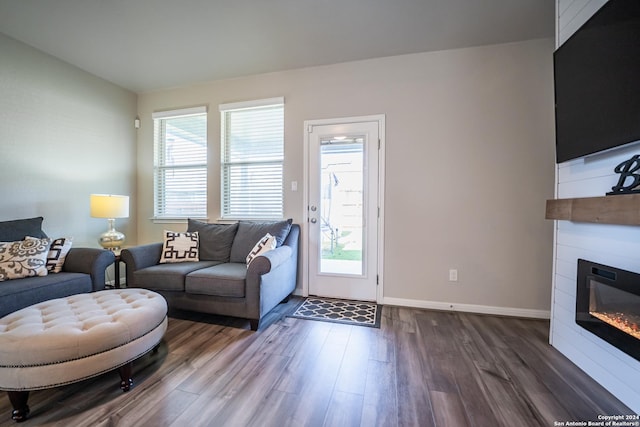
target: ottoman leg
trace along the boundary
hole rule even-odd
[[[30,410],[27,404],[27,402],[29,395],[29,391],[8,391],[8,396],[11,403],[14,409],[12,413],[12,419],[17,422],[21,422],[26,420]]]
[[[121,379],[120,388],[125,392],[129,391],[133,383],[132,376],[132,362],[127,364],[120,367],[119,370],[120,377]]]

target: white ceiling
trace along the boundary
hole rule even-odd
[[[253,74],[404,54],[518,41],[536,38],[553,37],[555,0],[0,0],[0,32],[39,49],[98,76],[138,93],[164,88]]]

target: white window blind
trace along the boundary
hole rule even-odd
[[[205,218],[207,214],[207,122],[206,107],[193,108],[154,113],[152,117],[154,121],[154,217],[158,219]]]
[[[273,98],[265,100],[220,105],[222,127],[221,180],[221,217],[227,219],[281,219],[283,215],[283,170],[284,148],[284,98]]]

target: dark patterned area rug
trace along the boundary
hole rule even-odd
[[[334,299],[330,298],[308,297],[293,312],[290,317],[339,323],[379,328],[382,306],[375,303]]]

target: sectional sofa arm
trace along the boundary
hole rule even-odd
[[[132,247],[121,250],[121,260],[127,264],[127,269],[134,271],[155,265],[159,263],[161,256],[163,243],[153,243],[150,244]]]
[[[246,289],[247,317],[258,321],[269,311],[294,291],[296,285],[297,259],[297,254],[292,247],[285,244],[262,255],[255,258],[248,267],[246,279]]]
[[[158,264],[161,258],[163,243],[152,243],[149,244],[126,248],[121,251],[121,260],[126,264],[126,283],[129,285],[134,284],[133,275],[135,271]]]
[[[266,252],[264,254],[257,257],[250,263],[248,270],[248,275],[262,275],[268,273],[292,258],[292,248],[288,246],[281,246]]]
[[[63,271],[89,274],[91,277],[93,290],[99,290],[104,289],[106,281],[105,273],[108,266],[114,263],[115,259],[115,255],[109,250],[94,248],[71,248],[65,259],[63,267]]]

